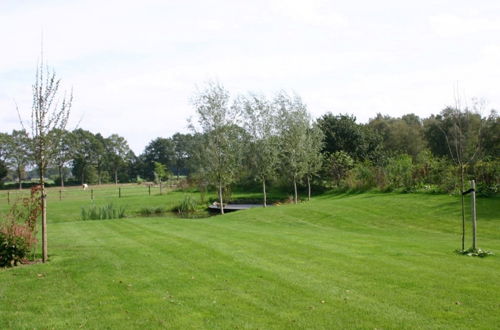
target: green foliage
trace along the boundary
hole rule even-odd
[[[175,207],[174,206],[174,211],[181,215],[189,215],[194,213],[197,209],[198,204],[196,200],[190,195],[185,195],[183,200],[180,203],[180,204]]]
[[[0,160],[0,188],[3,184],[3,179],[7,176],[8,170],[6,165],[4,161]]]
[[[413,176],[413,165],[412,158],[407,155],[399,155],[399,156],[390,158],[385,168],[388,185],[391,189],[403,188],[406,190],[410,190],[414,187]]]
[[[167,169],[166,165],[155,161],[154,164],[154,174],[155,182],[158,184],[162,182],[163,181],[167,180],[170,174],[170,173]]]
[[[0,267],[9,267],[16,266],[26,258],[36,242],[33,232],[26,224],[18,224],[14,222],[11,222],[0,226]]]
[[[102,206],[98,206],[93,204],[86,208],[82,207],[81,210],[81,220],[95,220],[116,219],[125,218],[126,216],[125,211],[126,213],[126,208],[121,206],[116,208],[111,202],[107,204]]]
[[[37,241],[36,236],[37,220],[41,212],[40,195],[40,190],[38,186],[31,188],[30,196],[19,199],[13,204],[5,218],[0,224],[0,267],[8,267],[15,266],[23,261],[34,248]]]
[[[354,166],[354,161],[349,155],[349,154],[343,151],[337,151],[327,155],[324,164],[324,171],[325,177],[329,178],[333,182],[334,186],[340,187],[343,181],[346,177],[348,173]]]
[[[351,157],[357,159],[362,159],[366,157],[367,149],[367,145],[365,135],[361,125],[356,123],[356,117],[347,114],[335,115],[328,113],[319,118],[317,122],[325,137],[324,144],[324,152],[333,153],[340,151],[346,152]]]
[[[166,209],[165,208],[160,206],[161,207],[144,207],[139,210],[138,214],[141,216],[158,216],[162,215],[166,213]]]

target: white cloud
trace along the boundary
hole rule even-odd
[[[463,17],[451,14],[442,14],[440,15],[432,16],[428,19],[430,24],[435,33],[441,37],[447,38],[454,37],[462,37],[485,32],[496,32],[500,31],[500,21],[497,19],[492,19],[481,17]]]

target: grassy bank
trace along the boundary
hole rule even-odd
[[[0,270],[0,328],[283,328],[319,328],[412,328],[494,328],[499,324],[500,266],[500,198],[479,199],[478,211],[479,231],[479,246],[497,252],[496,256],[481,259],[456,255],[452,251],[460,246],[460,213],[458,200],[452,196],[415,194],[353,194],[349,195],[324,195],[307,203],[236,212],[222,216],[194,220],[163,217],[97,221],[78,221],[78,205],[64,202],[53,208],[49,233],[50,263]],[[133,209],[140,204],[174,203],[183,193],[172,193],[168,197],[160,196],[120,199]]]

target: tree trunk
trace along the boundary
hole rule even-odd
[[[475,188],[476,190],[475,180],[471,180],[472,195],[471,199],[471,203],[472,223],[472,234],[473,238],[472,245],[473,250],[477,250],[477,239],[476,235],[477,231],[476,210],[476,195]]]
[[[220,204],[220,208],[221,214],[224,214],[223,198],[222,187],[222,182],[219,182],[219,194]]]
[[[310,179],[308,175],[307,177],[308,193],[308,201],[310,201],[311,197],[311,192]]]
[[[18,172],[17,170],[18,174],[17,172],[18,176],[18,186],[19,190],[22,190],[22,182],[21,178],[22,172],[20,167],[18,167]]]
[[[266,207],[267,207],[267,199],[266,190],[265,177],[262,181],[263,185],[263,206]]]
[[[41,202],[42,224],[42,262],[44,263],[48,260],[47,233],[47,214],[46,209],[47,207],[46,196],[47,198],[44,183],[44,175],[43,164],[39,169],[41,192]]]
[[[81,179],[81,184],[83,185],[85,183],[84,180],[84,172],[85,168],[82,168]]]
[[[464,169],[462,164],[460,164],[461,174],[461,201],[462,213],[461,211],[462,217],[462,251],[466,250],[465,249],[465,212],[464,197],[463,192],[464,194]]]
[[[60,187],[63,188],[64,188],[64,179],[62,171],[62,166],[58,166],[60,181],[61,179]]]
[[[298,202],[298,196],[297,189],[296,178],[295,175],[293,179],[294,187],[294,203],[297,204]]]
[[[118,169],[115,169],[114,174],[115,181],[115,185],[118,185],[117,170]]]

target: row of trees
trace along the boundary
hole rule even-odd
[[[133,182],[139,178],[151,181],[159,177],[159,165],[164,167],[161,178],[171,175],[188,175],[203,189],[212,186],[217,189],[221,200],[232,184],[254,179],[261,185],[265,202],[269,183],[288,184],[293,189],[294,201],[298,199],[297,186],[304,186],[310,196],[311,185],[333,188],[369,188],[413,190],[428,187],[441,191],[453,191],[468,177],[475,177],[482,185],[482,190],[496,191],[499,182],[500,122],[498,114],[493,110],[487,117],[481,116],[482,103],[476,102],[465,108],[447,107],[438,114],[422,119],[412,113],[396,118],[379,114],[364,125],[356,122],[355,116],[329,113],[313,121],[300,97],[279,92],[272,98],[250,93],[231,98],[229,92],[219,83],[209,83],[204,89],[198,90],[192,100],[197,116],[190,121],[192,134],[175,133],[171,138],[158,137],[148,144],[141,155],[136,156],[130,149],[125,138],[114,134],[108,137],[81,129],[69,131],[55,129],[50,132],[58,142],[53,149],[47,174],[63,185],[67,177],[71,183]],[[25,130],[15,130],[9,134],[0,132],[0,176],[4,177],[9,168],[9,177],[19,182],[30,174],[26,169],[33,168],[32,141]]]

